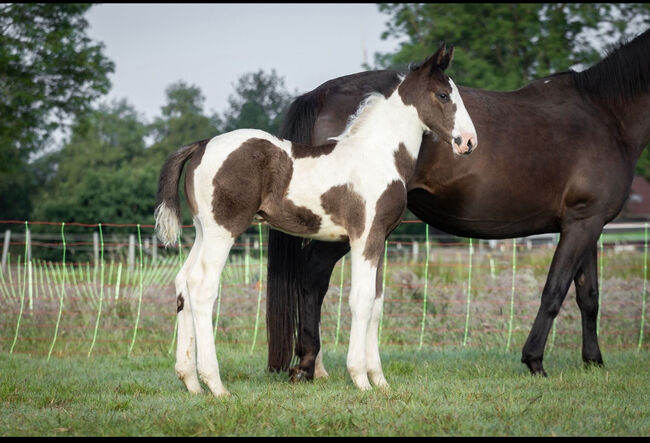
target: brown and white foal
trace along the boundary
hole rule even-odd
[[[468,154],[477,144],[477,134],[455,85],[444,72],[451,62],[454,47],[446,54],[444,44],[418,68],[407,74],[390,95],[372,94],[362,103],[342,134],[331,143],[315,147],[297,144],[254,129],[240,129],[180,148],[168,157],[161,171],[155,214],[157,234],[167,246],[177,241],[180,226],[180,209],[178,186],[183,165],[187,162],[185,188],[196,231],[196,238],[190,253],[175,280],[177,294],[178,338],[175,370],[190,392],[201,392],[198,375],[216,397],[228,393],[221,381],[213,338],[212,313],[222,271],[235,239],[247,229],[256,215],[275,228],[299,236],[328,241],[349,240],[351,249],[352,285],[349,300],[352,315],[347,366],[355,386],[370,390],[369,378],[377,386],[387,386],[382,370],[377,338],[383,295],[376,283],[385,239],[400,222],[406,206],[406,185],[413,172],[423,133],[431,130],[450,143],[455,154]]]

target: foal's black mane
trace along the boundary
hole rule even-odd
[[[586,70],[579,72],[570,71],[576,88],[579,92],[593,95],[604,98],[612,99],[617,98],[624,102],[640,94],[646,93],[650,87],[650,29],[630,41],[623,42],[613,49],[601,60]]]

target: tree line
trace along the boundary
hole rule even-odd
[[[226,109],[222,113],[206,114],[202,90],[181,80],[167,87],[165,104],[153,122],[145,122],[136,109],[125,100],[101,101],[111,88],[108,77],[116,65],[104,55],[104,45],[88,38],[85,14],[92,4],[0,4],[0,219],[127,223],[152,223],[158,174],[166,155],[184,144],[242,127],[258,128],[277,134],[285,109],[297,93],[290,93],[276,70],[245,73],[236,81]],[[364,69],[405,68],[411,61],[420,61],[444,40],[457,48],[451,72],[458,84],[493,90],[514,90],[539,77],[573,68],[580,71],[601,58],[607,45],[645,30],[650,22],[650,5],[641,4],[379,4],[378,9],[388,17],[383,38],[399,38],[399,48],[392,53],[374,55],[374,65]],[[650,180],[650,156],[646,149],[637,166],[637,172]],[[57,142],[52,136],[65,130],[65,139]]]

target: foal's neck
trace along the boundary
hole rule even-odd
[[[402,143],[415,159],[418,155],[423,133],[427,129],[422,123],[414,106],[404,104],[397,88],[388,98],[379,94],[368,97],[343,133],[337,138],[338,145],[353,144],[359,149],[367,149],[374,154],[381,155],[392,155]]]

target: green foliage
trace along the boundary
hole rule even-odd
[[[145,196],[139,196],[149,199],[152,209],[148,214],[152,214],[159,173],[166,157],[180,147],[201,140],[211,138],[219,134],[216,116],[209,117],[205,115],[204,108],[205,97],[197,86],[189,85],[182,81],[178,81],[167,88],[167,104],[161,108],[162,116],[155,119],[150,129],[154,142],[144,158],[135,163],[140,167],[147,170],[154,186],[152,193]],[[191,218],[186,203],[182,203],[184,224],[191,224]],[[185,198],[184,192],[180,191],[181,199],[183,202]]]
[[[71,129],[71,136],[60,151],[44,156],[31,166],[43,184],[40,196],[31,215],[32,220],[51,220],[71,222],[151,223],[160,169],[167,155],[184,145],[217,135],[226,127],[246,127],[248,123],[261,129],[274,130],[279,125],[282,109],[290,100],[289,94],[282,89],[283,79],[273,72],[269,76],[261,71],[253,74],[246,74],[240,78],[237,91],[230,99],[230,108],[225,111],[225,121],[217,115],[207,116],[204,110],[205,99],[199,87],[179,81],[167,87],[167,102],[161,109],[161,115],[147,126],[134,108],[124,100],[102,105],[77,119]],[[185,224],[191,223],[190,213],[185,208],[183,220]],[[146,140],[150,140],[150,147],[146,147]]]
[[[167,99],[167,104],[161,108],[162,116],[156,118],[149,128],[153,141],[151,151],[147,157],[147,162],[154,163],[159,170],[168,154],[183,146],[203,139],[212,138],[220,132],[217,123],[216,117],[209,117],[205,115],[204,108],[205,99],[199,87],[187,84],[181,80],[171,85],[166,89]]]
[[[156,119],[151,126],[154,143],[147,158],[147,164],[142,167],[150,168],[154,165],[156,177],[167,155],[182,146],[200,140],[213,137],[221,133],[241,128],[252,128],[265,130],[271,133],[277,133],[281,123],[284,109],[290,102],[292,97],[284,87],[284,79],[273,70],[268,74],[261,70],[245,74],[238,78],[234,93],[230,95],[228,108],[220,115],[207,116],[204,112],[204,97],[198,87],[188,85],[181,80],[167,88],[168,103],[162,108],[162,117]],[[184,210],[183,223],[188,224],[192,222],[188,211]],[[182,200],[185,194],[181,192]],[[187,209],[186,204],[181,205]]]
[[[518,88],[534,79],[566,70],[577,64],[589,64],[601,57],[598,50],[604,41],[638,31],[635,27],[626,28],[632,19],[650,24],[650,6],[642,4],[487,4],[459,3],[455,4],[379,4],[379,10],[389,15],[388,28],[381,36],[385,39],[390,37],[404,40],[395,54],[375,54],[375,64],[380,67],[405,67],[408,63],[421,61],[435,50],[443,40],[456,47],[452,68],[457,84],[495,90],[510,90]]]
[[[645,148],[636,164],[635,170],[635,174],[639,175],[650,181],[650,152],[649,145]]]
[[[260,70],[256,72],[247,73],[241,76],[234,87],[236,92],[228,98],[229,107],[220,119],[220,126],[222,133],[241,128],[251,128],[264,130],[273,134],[277,134],[281,125],[284,111],[294,97],[285,90],[284,79],[273,70],[268,74]]]
[[[115,223],[150,223],[154,204],[151,195],[155,195],[157,178],[153,170],[134,166],[135,161],[145,155],[144,138],[148,129],[133,108],[123,100],[109,105],[102,105],[74,124],[70,140],[61,151],[51,154],[47,158],[58,166],[57,171],[45,186],[33,212],[33,218],[39,220],[54,220],[93,223],[104,221]]]
[[[166,156],[180,146],[200,139],[214,136],[218,131],[210,119],[203,114],[203,96],[198,88],[178,81],[167,89],[167,103],[162,108],[162,115],[150,125],[145,124],[132,106],[123,100],[109,105],[103,105],[80,120],[73,126],[70,140],[61,151],[49,156],[51,162],[58,165],[57,172],[44,189],[38,204],[33,213],[33,218],[39,220],[55,220],[94,223],[103,221],[114,223],[151,223],[160,168]],[[153,137],[153,146],[145,148],[145,139],[149,136]]]
[[[24,217],[30,212],[30,196],[37,183],[35,173],[28,164],[30,155],[37,154],[45,148],[53,131],[66,125],[72,119],[85,113],[92,101],[108,91],[110,83],[107,75],[114,70],[113,63],[103,55],[103,44],[93,42],[86,36],[87,22],[83,17],[90,4],[19,4],[0,4],[0,204],[3,218]]]
[[[32,172],[32,168],[22,159],[19,151],[11,146],[3,145],[0,141],[0,218],[5,219],[12,219],[23,220],[28,219],[31,209],[31,195],[35,188],[35,179]]]

